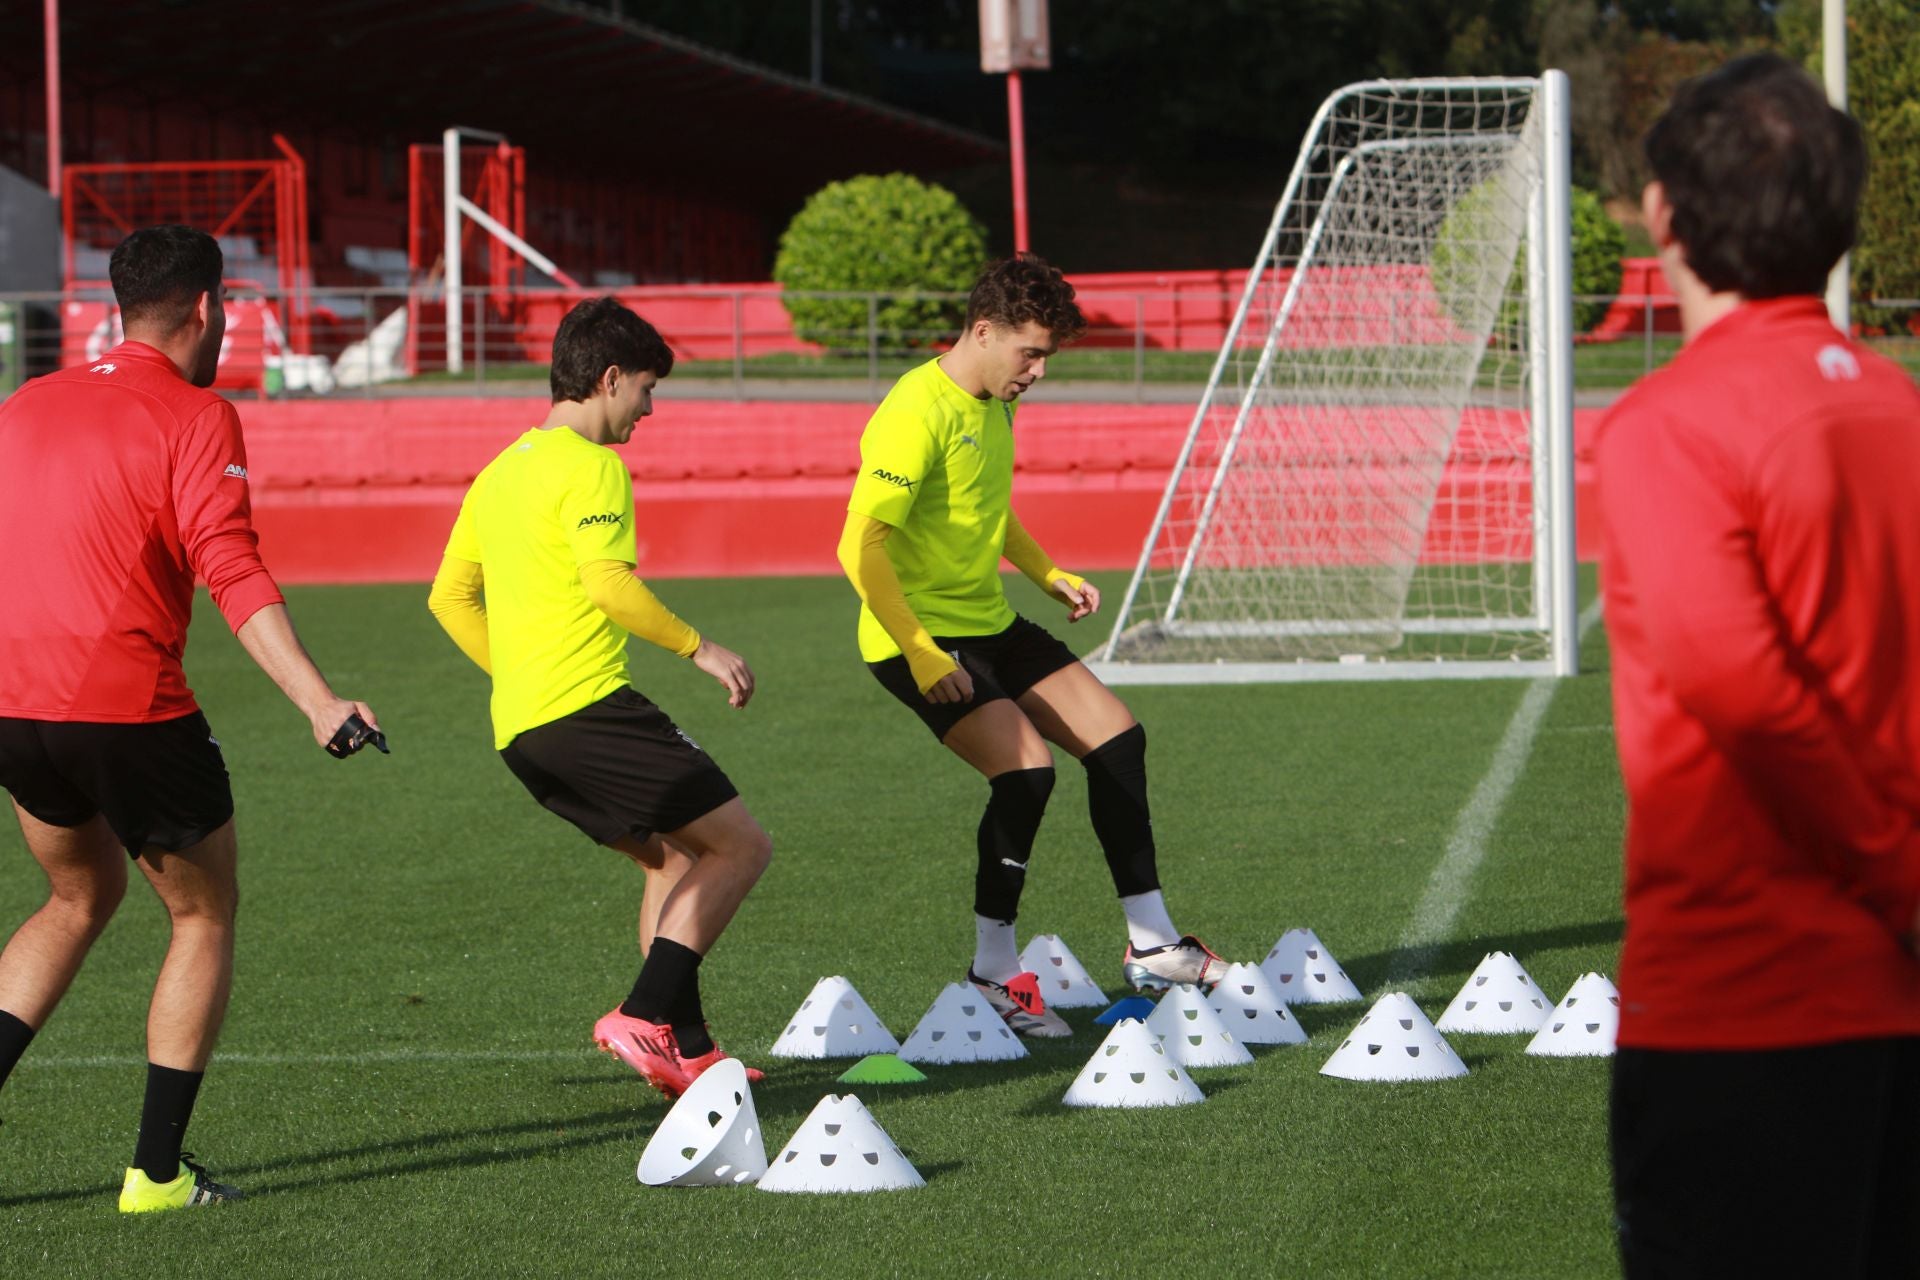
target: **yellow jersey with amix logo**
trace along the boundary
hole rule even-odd
[[[903,375],[876,410],[862,434],[860,471],[847,508],[895,528],[885,545],[911,609],[932,636],[992,635],[1011,625],[1015,615],[1004,594],[999,568],[1005,543],[1013,472],[1013,403],[970,396],[945,373],[936,358]],[[901,651],[864,603],[859,620],[859,642],[863,661],[883,661]]]
[[[598,560],[636,563],[632,481],[625,464],[614,451],[564,428],[528,430],[484,468],[465,495],[445,553],[482,566],[493,685],[490,706],[496,748],[506,746],[517,734],[576,711],[628,685],[627,633],[589,600],[580,578],[580,566]]]

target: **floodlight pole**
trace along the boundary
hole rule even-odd
[[[1823,0],[1822,58],[1825,83],[1830,103],[1841,111],[1847,110],[1847,41],[1845,0]],[[1826,294],[1827,305],[1831,322],[1844,334],[1850,333],[1850,255],[1843,255],[1830,273]]]
[[[1012,187],[1014,247],[1020,254],[1030,250],[1022,74],[1023,69],[1047,69],[1051,64],[1048,43],[1047,0],[980,0],[981,65],[983,73],[1006,74]]]
[[[63,180],[59,29],[59,0],[44,0],[44,41],[48,160],[48,189],[56,199],[60,198]]]
[[[1008,104],[1012,182],[1014,244],[1016,252],[1024,253],[1029,250],[1028,209],[1021,72],[1017,68],[1007,72]]]

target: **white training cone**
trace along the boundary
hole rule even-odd
[[[1434,1025],[1443,1033],[1533,1033],[1546,1021],[1551,1008],[1547,997],[1542,993],[1515,957],[1503,951],[1486,955]]]
[[[1291,929],[1279,939],[1260,966],[1286,1003],[1339,1003],[1364,999],[1362,992],[1343,971],[1311,929]]]
[[[877,1053],[895,1053],[901,1046],[845,977],[835,976],[820,979],[800,1006],[770,1051],[774,1057],[806,1059],[857,1058]]]
[[[769,1168],[762,1136],[744,1065],[735,1058],[723,1058],[697,1078],[669,1111],[644,1150],[637,1168],[638,1181],[649,1186],[689,1186],[740,1185],[757,1180]]]
[[[1381,997],[1323,1066],[1320,1074],[1346,1079],[1372,1081],[1405,1081],[1459,1077],[1469,1073],[1464,1063],[1408,994],[1396,992]]]
[[[1205,1100],[1198,1086],[1141,1020],[1123,1019],[1113,1028],[1062,1098],[1067,1106],[1136,1108],[1184,1105]]]
[[[1085,1007],[1104,1008],[1109,1001],[1085,968],[1057,935],[1041,934],[1034,937],[1020,954],[1020,965],[1038,976],[1041,993],[1047,1007],[1064,1009]]]
[[[924,1187],[924,1180],[855,1095],[825,1096],[769,1166],[757,1185],[763,1191],[820,1193],[863,1192]]]
[[[1182,983],[1167,993],[1145,1023],[1176,1063],[1187,1068],[1200,1068],[1243,1065],[1254,1061],[1250,1051],[1236,1038],[1196,986]]]
[[[1285,1002],[1261,969],[1251,964],[1237,963],[1230,966],[1207,999],[1228,1030],[1244,1044],[1279,1045],[1301,1044],[1308,1041],[1307,1033],[1287,1011]]]
[[[897,1053],[906,1062],[944,1064],[1026,1058],[1026,1048],[988,1003],[984,994],[970,984],[951,983],[942,991]]]
[[[1614,1053],[1619,1017],[1619,993],[1604,975],[1590,972],[1581,977],[1553,1010],[1527,1047],[1526,1053],[1537,1056],[1610,1056]]]

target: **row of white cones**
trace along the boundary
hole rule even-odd
[[[751,1182],[768,1191],[853,1192],[924,1186],[921,1177],[855,1095],[825,1096],[770,1163],[742,1065],[729,1058],[706,1072],[672,1109],[649,1144],[636,1172],[649,1185],[740,1185]],[[1441,1032],[1497,1033],[1534,1032],[1526,1052],[1538,1056],[1591,1056],[1611,1053],[1618,1020],[1618,993],[1604,975],[1588,973],[1552,1009],[1515,957],[1499,951],[1486,956],[1435,1024],[1406,993],[1389,993],[1374,1004],[1321,1068],[1322,1075],[1365,1081],[1408,1081],[1462,1076],[1468,1069]],[[1236,964],[1208,996],[1187,985],[1170,991],[1145,1021],[1124,1018],[1109,1032],[1062,1098],[1068,1106],[1133,1108],[1187,1105],[1205,1098],[1187,1070],[1249,1064],[1248,1044],[1298,1045],[1308,1040],[1264,966]],[[908,1062],[949,1063],[1021,1058],[1027,1051],[971,985],[950,984],[902,1046],[843,976],[817,983],[775,1048],[781,1056],[821,1058],[895,1052]],[[1058,939],[1045,935],[1033,941],[1058,982],[1092,987],[1091,979]],[[1312,962],[1344,984],[1348,979],[1308,932],[1313,955],[1283,956],[1284,972],[1311,980]]]
[[[967,984],[949,984],[902,1045],[845,977],[821,978],[772,1047],[771,1056],[802,1059],[855,1058],[874,1053],[896,1053],[909,1063],[936,1063],[1003,1060],[1025,1056],[1025,1049]],[[1330,1003],[1362,999],[1360,992],[1309,929],[1283,935],[1261,966],[1235,965],[1221,985],[1244,993],[1238,1007],[1222,1010],[1250,1043],[1296,1043],[1306,1038],[1284,1011],[1289,1003]],[[1050,1008],[1104,1007],[1109,1001],[1082,964],[1056,935],[1034,937],[1020,956],[1023,967],[1039,976],[1042,995]]]
[[[772,1048],[772,1056],[809,1059],[854,1058],[876,1053],[896,1053],[907,1062],[934,1064],[1017,1059],[1026,1056],[1025,1047],[969,983],[948,984],[903,1043],[896,1039],[846,977],[832,976],[818,981]],[[1435,1024],[1438,1032],[1538,1033],[1529,1053],[1563,1056],[1610,1054],[1617,1022],[1617,994],[1606,980],[1588,975],[1554,1007],[1512,955],[1495,951],[1482,961]],[[1305,1033],[1286,1011],[1290,1004],[1358,1000],[1362,995],[1310,930],[1295,930],[1284,936],[1261,966],[1233,964],[1208,999],[1212,1009],[1242,1043],[1293,1044],[1306,1041]],[[1071,1008],[1105,1004],[1106,998],[1060,938],[1042,934],[1031,941],[1021,960],[1040,976],[1043,993],[1050,1007]],[[1210,1026],[1188,1029],[1204,1038],[1215,1030]]]

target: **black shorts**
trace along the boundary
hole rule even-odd
[[[1613,1063],[1610,1126],[1619,1242],[1625,1277],[1768,1276],[1920,1276],[1920,1037],[1753,1051],[1689,1052],[1621,1048]]]
[[[643,841],[658,833],[675,831],[737,797],[737,789],[709,756],[648,699],[630,688],[619,690],[586,707],[517,735],[500,753],[507,766],[542,805],[600,844],[609,845],[625,837]]]
[[[932,637],[940,648],[956,656],[973,681],[973,699],[963,703],[933,703],[918,688],[904,655],[868,664],[870,671],[889,692],[915,712],[941,741],[958,721],[982,705],[997,699],[1017,699],[1046,677],[1079,661],[1065,644],[1042,627],[1019,616],[1002,632],[982,636]]]
[[[234,808],[229,777],[218,745],[203,714],[197,711],[171,720],[145,723],[58,722],[0,717],[0,783],[31,816],[48,825],[73,829],[102,814],[130,857],[150,846],[172,852],[195,845],[233,818]]]

